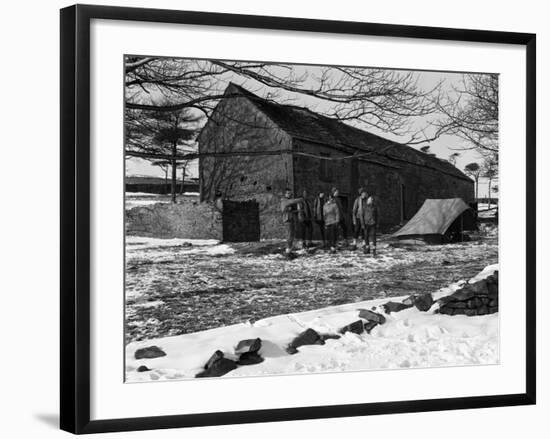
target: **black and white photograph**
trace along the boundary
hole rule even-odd
[[[498,224],[499,200],[499,75],[495,73],[398,70],[375,67],[289,64],[268,62],[126,55],[124,60],[125,250],[125,381],[132,382],[204,378],[302,374],[499,364]]]

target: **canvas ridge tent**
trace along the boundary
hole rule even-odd
[[[455,236],[465,230],[473,230],[476,228],[474,212],[461,198],[452,198],[448,199],[427,199],[415,215],[401,229],[392,235],[399,239],[420,239],[427,242],[434,243],[449,242]]]

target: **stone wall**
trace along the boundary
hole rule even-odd
[[[468,283],[454,293],[439,300],[440,307],[438,312],[442,314],[451,315],[463,315],[472,316],[490,314],[498,312],[499,302],[498,271],[495,272],[486,278],[473,283]]]
[[[149,206],[139,206],[125,211],[126,223],[126,231],[127,235],[147,236],[161,238],[210,239],[222,239],[222,213],[216,209],[212,203],[201,203],[195,200],[184,200],[176,204],[168,203],[159,203]]]

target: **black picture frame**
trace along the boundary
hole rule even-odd
[[[60,425],[62,429],[76,434],[152,429],[279,421],[411,412],[417,412],[535,404],[536,398],[536,303],[536,172],[536,34],[520,33],[321,20],[118,7],[76,5],[61,9],[60,31],[61,139],[61,241],[60,304],[61,318]],[[216,413],[188,414],[120,419],[90,420],[90,166],[90,23],[92,19],[120,20],[298,31],[471,42],[512,44],[526,46],[526,100],[527,194],[526,303],[526,393],[472,397],[292,408]]]

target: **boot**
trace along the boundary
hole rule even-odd
[[[370,248],[369,246],[365,246],[363,249],[364,254],[370,254]]]
[[[376,247],[373,247],[372,256],[375,257],[376,257],[377,250]]]

